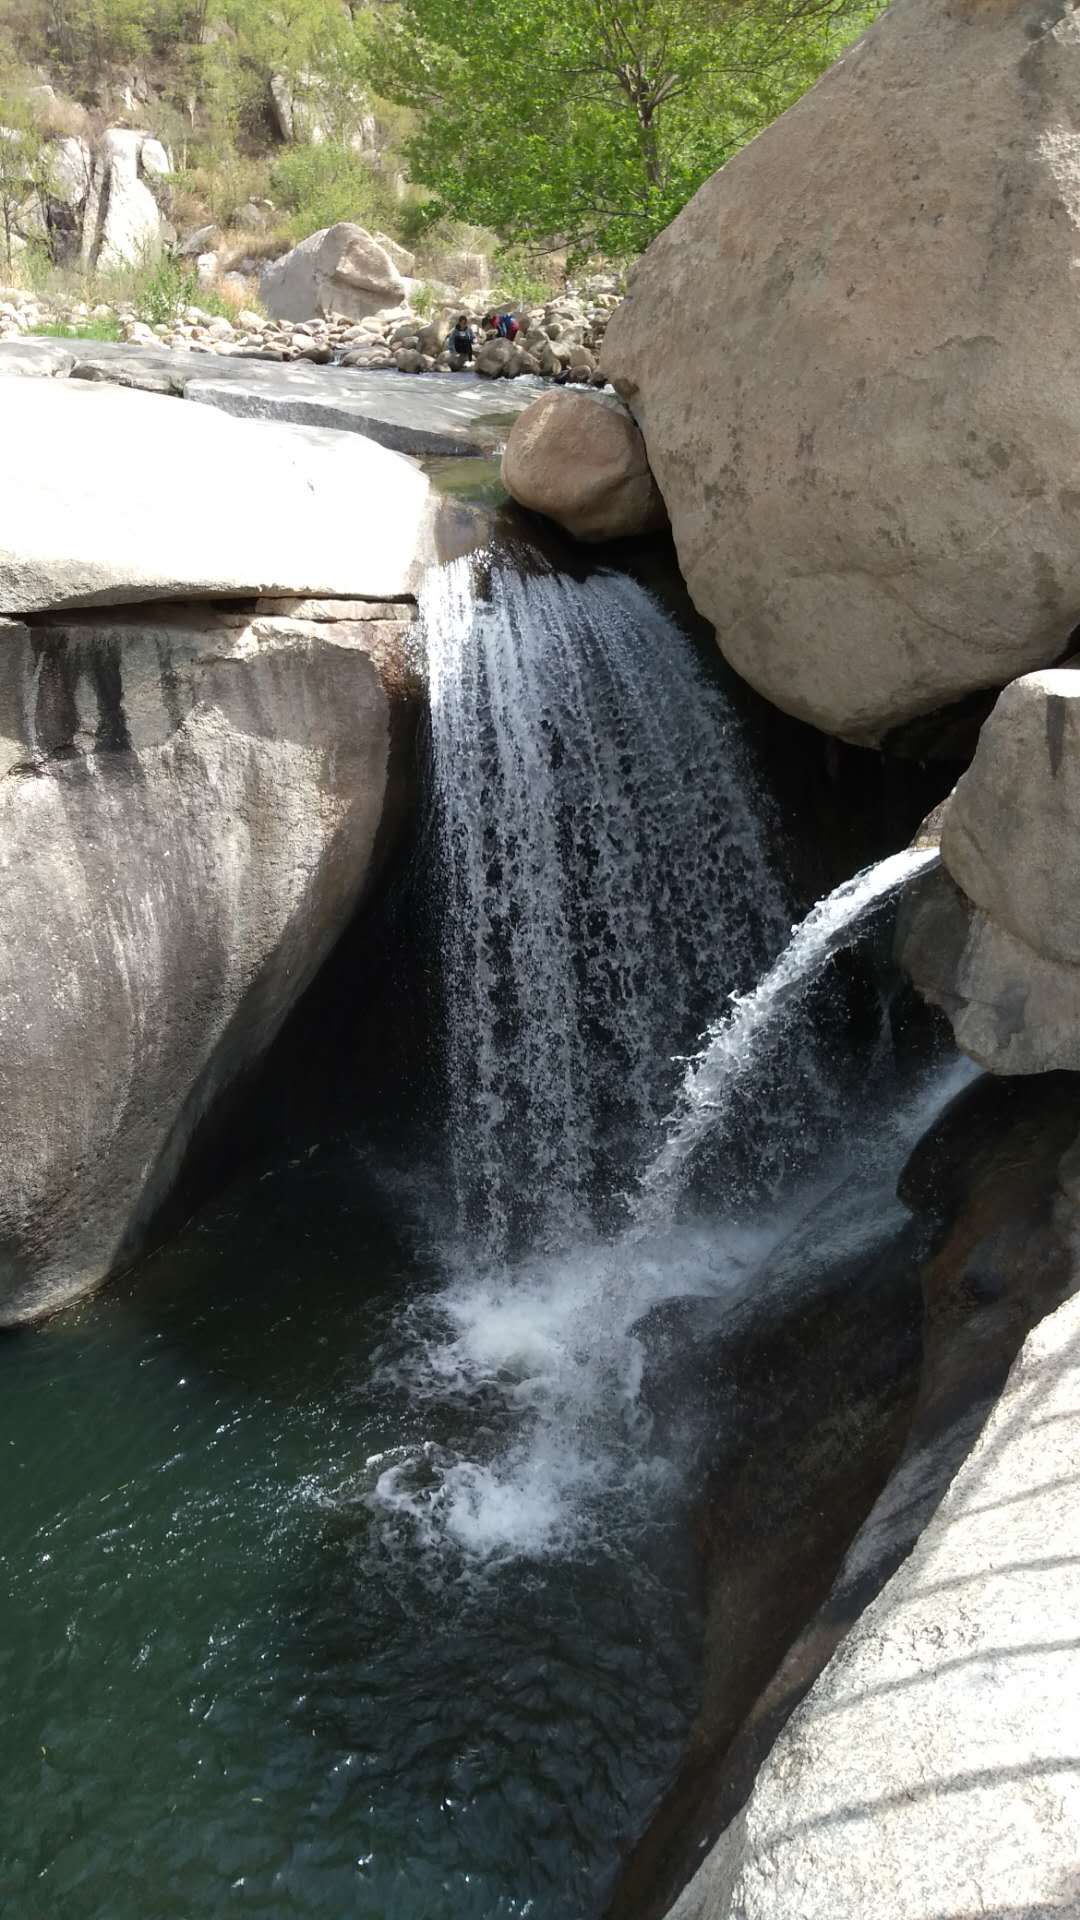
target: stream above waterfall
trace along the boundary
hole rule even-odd
[[[769,1260],[835,1192],[847,1193],[816,1253],[856,1267],[903,1216],[890,1199],[908,1151],[958,1085],[954,1058],[938,1049],[898,1059],[889,1003],[889,899],[915,860],[855,879],[804,918],[793,898],[779,817],[734,707],[652,595],[618,572],[572,580],[544,565],[491,556],[442,569],[423,596],[431,690],[429,802],[411,874],[402,877],[404,940],[432,982],[423,1072],[392,1114],[327,1109],[237,1174],[137,1271],[38,1331],[0,1345],[5,1746],[0,1765],[0,1891],[18,1920],[145,1920],[148,1913],[197,1920],[229,1912],[388,1920],[597,1920],[631,1846],[679,1768],[700,1696],[704,1608],[697,1541],[711,1424],[737,1419],[737,1394],[662,1418],[648,1390],[657,1315],[707,1302],[711,1336],[792,1304],[756,1285]],[[691,1346],[673,1351],[677,1379],[693,1376]]]

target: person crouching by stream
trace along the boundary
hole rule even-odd
[[[513,342],[520,330],[517,321],[510,312],[496,312],[492,311],[484,317],[483,326],[489,330],[492,337]]]
[[[458,318],[447,339],[447,350],[467,363],[473,359],[474,335],[469,325],[467,315],[462,314]]]

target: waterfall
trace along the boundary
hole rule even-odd
[[[789,1029],[796,1026],[800,1006],[829,956],[852,936],[873,909],[890,900],[918,871],[939,858],[935,851],[909,849],[888,857],[856,874],[819,901],[792,933],[787,945],[752,992],[732,995],[732,1009],[710,1029],[705,1047],[688,1065],[675,1114],[663,1145],[642,1174],[635,1213],[640,1222],[654,1225],[671,1217],[702,1141],[723,1124],[733,1101],[758,1069],[764,1048],[777,1037],[781,1019]],[[783,1115],[772,1113],[772,1124],[783,1129]]]
[[[435,822],[443,880],[442,943],[451,1157],[458,1211],[473,1257],[501,1260],[515,1249],[565,1245],[592,1221],[611,1221],[615,1199],[653,1144],[676,1088],[673,1057],[693,1043],[719,993],[748,988],[781,939],[787,918],[750,758],[728,703],[699,668],[690,643],[649,594],[623,575],[603,574],[581,583],[549,571],[526,575],[510,560],[491,565],[484,580],[466,559],[431,574],[421,599],[430,688]]]
[[[404,1524],[439,1553],[448,1546],[484,1561],[581,1549],[584,1540],[638,1532],[679,1493],[679,1463],[653,1444],[641,1399],[643,1319],[674,1296],[746,1300],[771,1249],[810,1203],[784,1175],[806,1169],[787,1149],[802,1127],[829,1149],[814,1180],[868,1182],[866,1219],[876,1226],[917,1128],[948,1091],[940,1078],[899,1117],[887,1099],[854,1131],[815,1026],[823,965],[930,856],[898,854],[839,886],[793,930],[771,853],[770,810],[732,709],[698,667],[692,645],[643,588],[614,573],[579,581],[501,560],[482,573],[463,560],[431,576],[422,595],[432,708],[433,826],[440,857],[449,1151],[460,1226],[443,1288],[416,1311],[410,1352],[391,1380],[419,1423],[416,1443],[369,1460],[370,1497],[394,1540]],[[678,1217],[691,1168],[719,1138],[722,1168],[699,1220]],[[747,1155],[762,1169],[750,1213],[730,1204]],[[730,1007],[687,1067],[684,1058],[724,1002]]]

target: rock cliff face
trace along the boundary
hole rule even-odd
[[[32,193],[14,215],[13,227],[15,242],[47,242],[52,258],[63,264],[79,263],[83,268],[104,272],[157,259],[174,234],[163,210],[163,186],[173,167],[164,145],[148,133],[126,128],[109,128],[94,142],[73,133],[46,142],[45,184],[40,192]]]
[[[731,1747],[715,1756],[698,1791],[690,1778],[677,1847],[642,1859],[611,1915],[670,1913],[670,1920],[942,1920],[946,1917],[1072,1914],[1080,1891],[1080,1818],[1073,1719],[1077,1691],[1075,1487],[1080,1474],[1080,1300],[1068,1297],[1075,1287],[1078,1172],[1076,1081],[1063,1073],[1043,1082],[975,1080],[920,1142],[901,1178],[900,1194],[915,1216],[905,1264],[921,1280],[924,1302],[922,1378],[905,1451],[840,1566],[827,1603],[788,1644],[788,1651]],[[648,1897],[674,1860],[695,1875],[672,1907]],[[715,1658],[730,1687],[731,1663],[721,1638]],[[869,1292],[876,1339],[879,1271]],[[730,1554],[712,1578],[733,1580]],[[798,1562],[773,1587],[791,1589]]]
[[[906,902],[898,923],[898,955],[924,997],[948,1012],[959,1045],[980,1063],[1006,1075],[1080,1068],[1080,670],[1060,669],[1025,676],[1005,689],[981,733],[975,758],[944,810],[941,833],[942,868],[923,878]]]
[[[192,1135],[224,1087],[262,1053],[351,916],[374,869],[378,836],[401,792],[392,785],[392,724],[406,609],[353,603],[332,621],[163,607],[0,627],[0,863],[6,934],[0,954],[0,1324],[19,1323],[86,1291],[137,1248],[145,1224],[171,1188]]]
[[[1080,614],[1080,550],[1074,452],[1080,430],[1080,383],[1073,324],[1080,176],[1075,104],[1080,64],[1080,18],[1068,8],[1025,0],[943,7],[934,0],[899,0],[802,100],[714,175],[645,255],[607,332],[602,366],[631,403],[671,518],[684,576],[728,660],[760,691],[784,709],[851,740],[873,742],[899,723],[1060,658]]]
[[[123,129],[110,129],[103,136],[94,155],[88,196],[83,211],[81,258],[84,266],[106,271],[157,257],[163,249],[167,228],[153,188],[172,171],[169,157],[161,143],[147,134]],[[76,169],[69,163],[65,177],[72,180]]]
[[[427,535],[428,487],[414,467],[356,437],[234,422],[168,398],[18,379],[4,382],[5,419],[20,436],[8,471],[22,477],[3,507],[0,619],[0,861],[6,934],[0,950],[0,1327],[25,1323],[88,1291],[137,1252],[199,1129],[226,1087],[258,1060],[363,898],[410,794],[405,747],[412,704],[405,643],[414,612],[410,593]],[[189,458],[199,441],[202,510],[173,512],[200,499]]]
[[[1076,1392],[1080,1362],[1080,1301],[1072,1300],[1032,1332],[984,1433],[913,1553],[851,1633],[774,1747],[749,1800],[670,1913],[678,1920],[874,1920],[937,1920],[940,1915],[1072,1915],[1080,1898],[1080,1804],[1075,1743],[1076,1619],[1080,1606],[1075,1489],[1080,1462],[1080,1423]]]

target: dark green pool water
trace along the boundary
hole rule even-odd
[[[484,1403],[415,1407],[393,1376],[404,1302],[422,1300],[441,1280],[434,1262],[390,1221],[351,1141],[345,1137],[244,1175],[136,1274],[38,1331],[0,1342],[0,1675],[5,1720],[0,1775],[0,1908],[14,1920],[187,1920],[232,1913],[396,1920],[584,1919],[599,1912],[620,1856],[677,1767],[694,1701],[698,1628],[683,1518],[677,1512],[579,1551],[485,1565],[424,1543],[369,1504],[372,1456],[420,1438],[475,1445]]]

